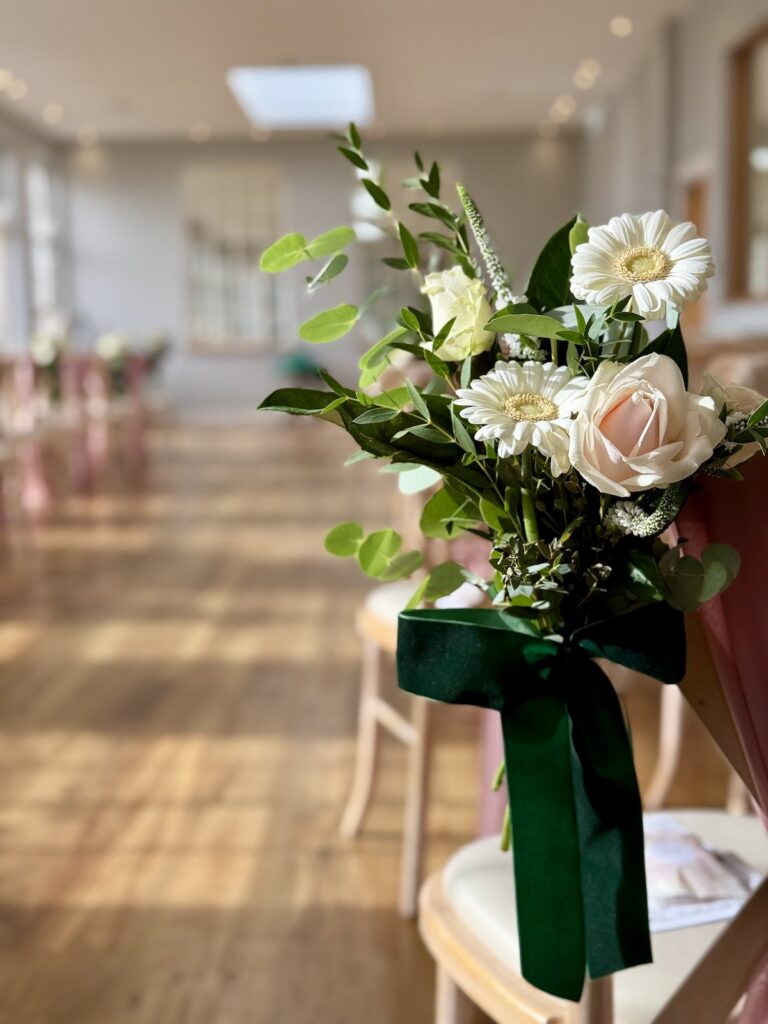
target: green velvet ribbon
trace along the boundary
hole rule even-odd
[[[580,999],[586,970],[594,978],[651,960],[644,861],[642,811],[627,727],[613,685],[593,659],[600,656],[668,683],[680,682],[685,670],[685,635],[682,615],[661,602],[575,632],[563,644],[535,635],[526,620],[504,611],[479,609],[406,611],[399,616],[398,669],[400,688],[437,701],[493,708],[501,713],[511,818],[522,975],[533,985],[558,997]]]

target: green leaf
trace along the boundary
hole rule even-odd
[[[378,578],[387,571],[392,560],[401,547],[402,538],[394,529],[385,529],[370,534],[361,544],[357,552],[360,566],[367,575]]]
[[[476,512],[469,501],[444,486],[433,495],[425,504],[420,521],[420,529],[425,536],[434,539],[451,539],[464,531],[465,527],[457,524],[456,519],[466,523],[468,515],[476,521],[476,515],[471,517],[471,513]]]
[[[327,405],[334,397],[333,393],[316,389],[294,388],[283,388],[273,392],[262,401],[258,407],[260,411],[278,411],[298,415],[319,415]]]
[[[579,245],[588,241],[588,232],[589,226],[579,213],[569,233],[569,245],[571,256]]]
[[[732,546],[725,544],[710,544],[703,550],[701,558],[705,576],[704,586],[701,598],[702,602],[726,589],[735,579],[740,569],[741,559],[739,553]]]
[[[403,467],[406,471],[400,473],[398,479],[398,487],[401,493],[408,495],[418,493],[436,486],[442,479],[440,474],[428,467],[417,465],[411,465]]]
[[[356,306],[344,304],[320,313],[303,324],[299,329],[299,334],[302,339],[310,343],[321,344],[332,342],[342,337],[351,330],[358,318],[359,312]]]
[[[747,427],[751,428],[759,424],[768,417],[768,400],[766,400],[755,410],[750,415],[747,422]]]
[[[369,168],[367,163],[360,153],[340,145],[337,149],[345,158],[355,166],[362,170],[367,171]]]
[[[385,211],[391,210],[391,203],[388,196],[380,186],[368,178],[362,178],[362,184],[376,204]]]
[[[456,412],[455,408],[451,405],[451,414],[452,428],[455,438],[463,450],[469,454],[473,455],[477,454],[474,442],[470,434],[461,418]]]
[[[336,277],[344,270],[348,262],[348,258],[346,254],[338,253],[331,258],[314,278],[309,278],[307,282],[308,290],[312,291]]]
[[[410,203],[409,209],[424,216],[438,220],[455,232],[457,226],[457,218],[448,210],[442,206],[436,203]]]
[[[416,608],[423,602],[431,603],[454,592],[465,582],[466,578],[463,568],[457,562],[449,561],[434,567],[429,575],[422,581],[406,606],[406,610]]]
[[[680,370],[687,389],[688,383],[688,363],[686,350],[681,328],[679,322],[674,328],[665,330],[652,342],[642,350],[642,355],[657,353],[665,355],[673,359]]]
[[[538,310],[543,311],[567,304],[571,301],[570,285],[571,265],[570,233],[576,223],[575,216],[550,238],[536,261],[525,291],[528,301]]]
[[[691,556],[684,556],[677,561],[672,571],[667,574],[665,578],[670,592],[668,600],[672,607],[685,612],[691,612],[696,611],[699,605],[704,581],[704,569],[701,563]]]
[[[448,380],[451,376],[451,371],[449,366],[431,351],[425,347],[422,350],[424,359],[436,375],[441,378]]]
[[[391,560],[387,568],[377,576],[384,582],[391,582],[411,576],[414,572],[420,568],[423,559],[421,553],[416,550],[401,553]]]
[[[410,399],[416,410],[427,422],[431,419],[429,410],[422,396],[410,379],[406,379],[406,386]]]
[[[627,565],[630,581],[630,591],[642,599],[649,602],[663,599],[666,593],[665,582],[657,561],[652,555],[638,551],[630,553]]]
[[[399,235],[405,258],[411,268],[418,268],[420,258],[418,246],[413,236],[404,224],[398,223],[398,229]]]
[[[262,254],[260,260],[260,270],[269,273],[280,273],[308,258],[306,238],[300,234],[293,233],[284,236],[268,247]]]
[[[486,330],[507,333],[514,333],[542,338],[557,339],[563,330],[563,323],[549,316],[534,314],[510,314],[500,311],[493,316],[485,326]]]
[[[394,269],[403,271],[412,269],[407,260],[399,257],[385,257],[381,259],[384,264]]]
[[[414,333],[421,334],[421,325],[418,319],[412,310],[407,307],[402,307],[400,313],[400,319],[407,330]]]
[[[578,350],[573,342],[569,342],[566,352],[566,364],[570,372],[575,376],[580,375],[582,369],[579,361]]]
[[[415,150],[414,154],[414,161],[419,171],[422,172],[424,171],[424,165],[421,157],[419,152]]]
[[[326,551],[338,557],[348,557],[357,554],[363,540],[364,533],[361,525],[355,522],[346,522],[336,526],[327,534],[324,544]]]
[[[360,134],[356,126],[352,121],[348,126],[347,133],[350,142],[354,148],[360,150],[362,142]]]
[[[374,406],[353,419],[353,423],[360,424],[385,422],[395,418],[399,414],[397,409]]]
[[[479,504],[479,511],[484,522],[494,530],[501,532],[507,532],[510,527],[510,520],[505,510],[485,498],[481,498]]]
[[[350,456],[345,460],[344,465],[346,467],[351,466],[362,461],[369,461],[374,457],[369,452],[363,451],[359,451]]]
[[[389,349],[393,343],[397,341],[405,335],[409,333],[406,328],[398,326],[364,353],[361,357],[358,364],[360,369],[365,369],[375,365],[385,360]]]
[[[456,320],[456,317],[451,318],[443,324],[435,338],[433,344],[432,351],[436,353],[445,343],[447,341]]]
[[[435,428],[426,424],[419,424],[414,426],[410,426],[400,431],[393,436],[393,440],[398,440],[408,435],[410,435],[435,444],[444,445],[449,445],[453,444],[453,440],[445,435]]]
[[[311,258],[317,258],[338,252],[343,249],[355,239],[355,232],[353,228],[346,226],[341,226],[332,229],[320,235],[307,244],[307,250]]]
[[[472,355],[467,355],[462,364],[460,372],[460,384],[462,388],[468,388],[472,378]]]

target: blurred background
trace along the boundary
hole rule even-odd
[[[436,866],[487,822],[486,723],[472,710],[436,709],[428,726],[396,693],[390,654],[398,596],[375,597],[354,567],[325,555],[322,537],[339,520],[359,519],[372,528],[418,521],[418,510],[375,465],[342,466],[354,449],[329,426],[255,414],[257,403],[274,387],[313,379],[317,365],[354,384],[361,353],[385,333],[398,307],[417,298],[381,260],[398,254],[387,224],[329,135],[353,119],[399,210],[414,198],[396,184],[414,174],[413,149],[440,163],[448,203],[457,179],[467,184],[520,291],[543,241],[578,209],[594,225],[617,213],[666,208],[675,219],[692,219],[713,244],[719,274],[684,322],[695,378],[705,367],[768,393],[768,0],[496,1],[356,5],[346,0],[153,0],[0,0],[0,596],[0,1020],[3,1024],[413,1021],[431,1020],[434,969],[408,913],[415,867]],[[643,680],[625,685],[642,785],[655,801],[720,806],[740,794],[702,728],[673,707],[664,719],[658,684]],[[310,238],[341,223],[357,229],[348,269],[317,294],[308,294],[303,267],[280,276],[259,273],[260,254],[278,236],[295,230]],[[322,348],[297,341],[298,324],[337,302],[359,303],[381,285],[390,289],[345,339]],[[362,649],[364,696],[375,683],[392,708],[376,760],[357,720]]]

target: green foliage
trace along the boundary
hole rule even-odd
[[[513,333],[534,337],[556,339],[561,336],[564,326],[562,322],[550,316],[527,313],[508,313],[502,309],[492,317],[485,326],[490,331]]]
[[[571,256],[579,245],[588,241],[588,235],[589,225],[578,213],[574,223],[569,233],[569,245]]]
[[[334,527],[326,536],[324,545],[327,552],[338,557],[350,557],[357,554],[363,540],[364,534],[361,525],[355,522],[345,522]]]
[[[293,233],[283,236],[266,249],[261,255],[260,268],[264,273],[280,273],[306,260],[319,258],[342,251],[355,237],[355,232],[351,227],[343,226],[332,229],[309,242],[302,234]]]
[[[355,239],[355,231],[350,227],[342,226],[330,230],[322,234],[307,244],[307,251],[311,259],[320,258],[341,251]]]
[[[404,224],[398,223],[398,231],[406,262],[412,268],[417,268],[420,261],[419,249],[415,239]]]
[[[308,277],[307,282],[308,290],[313,291],[337,276],[344,270],[348,263],[348,256],[342,253],[338,253],[329,260],[315,277]]]
[[[263,272],[276,273],[284,271],[308,258],[306,237],[295,232],[284,236],[275,242],[262,253],[260,260],[260,268]]]
[[[477,503],[446,485],[433,495],[425,504],[420,521],[420,529],[425,536],[435,539],[452,539],[477,523],[480,517]]]
[[[688,363],[686,350],[681,328],[679,322],[674,328],[665,330],[652,342],[644,347],[641,355],[646,355],[656,353],[665,355],[673,359],[680,369],[686,388],[688,384]]]
[[[701,604],[727,589],[738,574],[741,556],[732,548],[724,544],[712,544],[703,550],[701,561],[690,555],[682,555],[680,547],[672,548],[661,559],[660,568],[667,587],[667,600],[672,607],[685,612],[695,612]]]
[[[578,220],[574,217],[550,238],[536,261],[526,288],[526,294],[529,302],[539,311],[550,310],[568,303],[573,299],[570,292],[571,261],[570,235]]]
[[[343,304],[320,313],[304,323],[299,329],[299,335],[305,341],[316,344],[322,344],[336,341],[350,331],[359,317],[359,309],[355,306]]]
[[[421,582],[406,606],[407,611],[416,608],[423,603],[431,603],[452,593],[466,581],[465,571],[460,565],[452,561],[448,561],[435,567]]]
[[[361,183],[374,201],[379,207],[387,212],[391,210],[391,202],[387,194],[380,185],[368,178],[362,178]]]

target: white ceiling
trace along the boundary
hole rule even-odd
[[[687,0],[469,0],[230,0],[0,0],[0,63],[29,84],[23,100],[0,99],[15,112],[42,125],[41,110],[51,102],[62,104],[66,118],[51,133],[70,136],[86,125],[95,127],[104,137],[137,138],[183,137],[195,121],[210,125],[214,138],[246,136],[249,126],[225,84],[225,71],[236,65],[292,63],[362,63],[372,71],[379,124],[386,133],[457,132],[519,129],[541,122],[558,93],[574,93],[580,108],[614,89],[632,71],[663,20],[690,6]],[[593,89],[583,93],[573,86],[572,75],[583,58],[598,59],[605,70]],[[622,13],[632,16],[635,32],[623,40],[610,35],[609,20]]]

